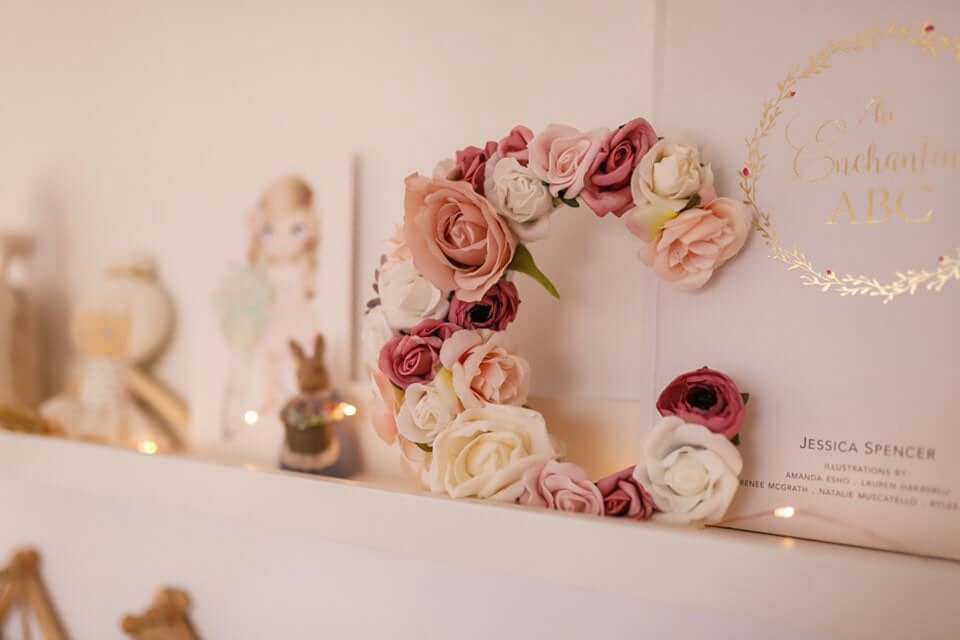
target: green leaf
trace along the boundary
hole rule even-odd
[[[749,393],[743,392],[742,391],[741,395],[744,405],[745,405],[749,402],[750,398],[751,397]]]
[[[415,443],[417,447],[424,451],[428,453],[432,453],[433,449],[433,448],[430,444],[424,443]]]
[[[740,435],[739,433],[734,436],[731,441],[733,445],[738,446],[739,446],[741,442]]]
[[[521,244],[516,247],[514,257],[507,269],[526,274],[539,283],[552,296],[559,299],[559,293],[554,285],[550,280],[539,268],[536,264],[532,255],[525,245]]]
[[[554,208],[558,208],[561,204],[562,203],[561,199],[553,195],[552,200],[552,204]]]
[[[695,208],[701,203],[701,198],[699,194],[694,194],[680,212]]]
[[[578,200],[574,199],[568,199],[562,196],[560,199],[562,203],[569,207],[574,208],[578,208],[580,205]]]

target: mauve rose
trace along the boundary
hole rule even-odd
[[[533,132],[527,127],[523,125],[517,125],[503,138],[499,142],[497,148],[498,155],[503,158],[514,158],[518,161],[520,165],[526,167],[529,160],[529,152],[528,147],[534,136]]]
[[[638,520],[648,520],[655,511],[655,505],[651,496],[634,478],[635,465],[597,481],[597,487],[604,499],[605,516],[620,517]]]
[[[479,301],[487,291],[500,280],[513,258],[517,243],[516,237],[488,200],[479,195],[467,183],[440,179],[429,179],[414,173],[406,179],[404,234],[417,270],[439,288],[445,291],[455,290],[457,298],[468,301]]]
[[[449,180],[469,182],[478,194],[483,195],[486,163],[497,150],[498,146],[497,142],[487,141],[482,149],[474,146],[469,146],[456,152],[452,171],[446,176]]]
[[[449,310],[448,317],[449,322],[465,329],[491,329],[497,331],[502,331],[515,319],[520,301],[518,291],[514,283],[505,280],[501,280],[485,294],[481,300],[476,302],[465,302],[454,298]]]
[[[670,383],[661,394],[657,402],[657,408],[662,416],[676,416],[688,423],[702,425],[712,432],[732,439],[738,434],[744,419],[746,410],[744,401],[740,391],[735,382],[726,374],[705,367],[700,369],[682,374]]]
[[[558,462],[550,459],[545,465],[527,470],[521,480],[523,491],[518,499],[518,503],[529,506],[535,506],[562,511],[600,515],[604,515],[604,501],[599,489],[588,477],[585,471],[576,464]]]
[[[443,341],[437,337],[424,337],[409,335],[401,335],[393,338],[384,345],[380,353],[379,368],[395,386],[405,390],[412,383],[428,383],[433,379],[440,367],[439,352]]]
[[[426,338],[439,338],[441,342],[446,340],[456,332],[462,328],[456,324],[439,320],[427,319],[422,321],[410,330],[410,335]]]
[[[656,133],[648,121],[642,118],[636,118],[622,126],[603,143],[591,167],[588,171],[584,191],[580,194],[586,203],[600,218],[612,212],[617,217],[621,216],[634,205],[631,187],[631,178],[635,168],[646,153],[657,141]]]

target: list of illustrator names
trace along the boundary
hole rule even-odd
[[[812,472],[786,471],[780,478],[741,478],[740,483],[743,488],[777,492],[787,495],[807,495],[828,498],[883,503],[911,508],[919,508],[960,512],[960,496],[951,488],[913,480],[907,470],[893,466],[866,464],[825,462],[820,470]]]

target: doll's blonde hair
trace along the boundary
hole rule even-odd
[[[248,260],[251,265],[257,265],[261,258],[261,235],[265,226],[277,216],[298,212],[306,212],[306,227],[307,241],[301,255],[295,256],[294,260],[303,261],[307,271],[305,290],[306,297],[313,298],[315,293],[315,283],[317,268],[317,249],[319,245],[319,216],[314,207],[314,193],[310,186],[299,176],[289,175],[275,181],[263,192],[251,220],[251,229],[252,233],[248,253]]]

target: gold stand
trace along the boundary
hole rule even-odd
[[[67,640],[68,637],[60,620],[48,591],[45,586],[39,572],[40,562],[39,553],[32,549],[24,549],[16,552],[8,566],[0,571],[0,639],[3,635],[3,627],[12,612],[19,611],[21,621],[21,637],[25,640],[30,640],[31,632],[27,613],[32,613],[45,640]]]

